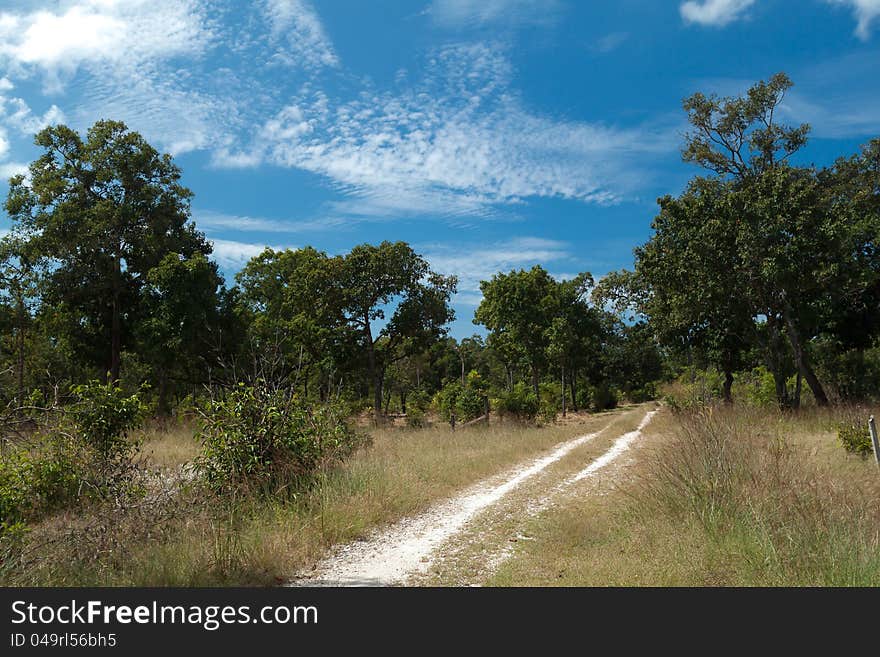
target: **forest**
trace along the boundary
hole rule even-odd
[[[458,283],[455,272],[439,272],[405,241],[361,244],[336,255],[313,247],[262,251],[227,281],[212,257],[212,243],[191,219],[192,192],[183,185],[180,167],[120,121],[101,120],[81,134],[63,124],[49,126],[34,136],[40,155],[23,175],[12,177],[4,207],[11,227],[0,240],[0,542],[16,573],[34,572],[32,529],[54,516],[83,509],[98,517],[121,498],[150,499],[162,510],[145,522],[134,510],[124,530],[138,535],[150,524],[166,543],[181,532],[181,502],[160,501],[139,456],[144,435],[188,434],[193,465],[177,472],[186,485],[205,486],[217,502],[202,511],[213,536],[212,582],[254,582],[231,574],[241,549],[242,499],[302,500],[314,494],[341,463],[388,431],[420,431],[439,425],[461,433],[473,424],[498,422],[526,440],[571,415],[585,416],[654,400],[683,417],[709,407],[760,408],[783,417],[874,402],[880,390],[880,137],[822,167],[801,162],[810,127],[780,122],[780,107],[792,83],[782,72],[731,98],[695,92],[682,103],[689,124],[681,156],[701,170],[679,195],[661,197],[649,240],[635,249],[632,269],[557,278],[543,266],[498,273],[481,283],[473,337],[457,339],[448,335]],[[866,455],[872,447],[861,418],[838,431],[847,448]],[[111,581],[106,553],[89,547],[93,567],[85,581]],[[71,582],[55,571],[27,582]],[[205,504],[203,493],[191,492],[190,504]],[[148,582],[181,581],[165,573]]]

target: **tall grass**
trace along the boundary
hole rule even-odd
[[[594,431],[615,418],[613,413],[584,419],[582,424],[538,428],[498,423],[451,432],[447,427],[421,429],[385,428],[372,431],[372,446],[359,451],[340,466],[320,471],[311,487],[288,496],[212,499],[186,483],[171,497],[158,496],[143,505],[122,509],[110,505],[84,514],[68,513],[35,527],[27,538],[23,559],[0,571],[0,583],[11,585],[271,585],[281,583],[320,559],[330,545],[359,538],[374,528],[416,512],[474,482],[503,470],[570,437]],[[181,467],[192,452],[192,437],[176,429],[144,437],[144,451],[152,454],[161,470]]]
[[[835,428],[843,415],[851,415],[855,409],[808,409],[796,414],[736,405],[707,407],[677,414],[665,413],[648,429],[648,442],[639,449],[636,462],[611,495],[576,499],[537,521],[532,534],[539,538],[499,571],[492,584],[797,586],[880,586],[880,476],[874,462],[847,454],[837,441]]]
[[[758,416],[717,407],[693,412],[680,420],[677,439],[660,451],[642,490],[646,508],[658,509],[677,522],[698,522],[712,549],[738,559],[736,570],[744,583],[755,584],[871,585],[880,583],[880,487],[857,470],[850,473],[818,464],[803,448],[802,422],[784,421],[769,429]]]

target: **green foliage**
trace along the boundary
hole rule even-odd
[[[427,422],[426,413],[431,404],[431,397],[422,388],[418,388],[409,392],[407,397],[406,420],[407,426],[414,428],[420,428],[426,426]]]
[[[540,412],[540,402],[532,387],[522,382],[517,382],[510,391],[505,391],[498,397],[497,406],[499,414],[515,418],[520,421],[533,421]]]
[[[666,386],[664,401],[675,411],[698,409],[703,407],[714,401],[721,399],[724,380],[723,374],[714,369],[687,369],[674,382]]]
[[[590,407],[593,412],[599,412],[612,409],[616,407],[618,403],[618,396],[616,391],[608,385],[604,383],[590,387]]]
[[[873,453],[873,445],[869,430],[867,425],[867,421],[861,421],[861,418],[855,418],[839,423],[837,429],[838,439],[840,443],[848,452],[853,453],[865,458]]]
[[[539,408],[538,415],[542,422],[549,423],[554,422],[557,416],[561,411],[561,400],[562,388],[560,383],[552,382],[544,382],[539,387]]]
[[[483,391],[482,382],[478,374],[472,371],[472,376],[468,377],[464,386],[457,379],[448,383],[435,395],[435,404],[440,417],[448,423],[454,412],[457,423],[466,422],[478,418],[484,414],[486,397]]]
[[[735,391],[736,397],[741,398],[751,405],[768,408],[777,404],[775,384],[773,375],[764,365],[754,368],[748,372],[737,375]]]
[[[140,425],[144,411],[138,394],[125,396],[120,388],[111,383],[104,384],[95,380],[90,383],[73,387],[71,391],[76,401],[67,409],[74,424],[76,435],[87,444],[95,448],[101,457],[107,459],[123,457],[128,453],[131,447],[127,440],[128,432]]]
[[[204,448],[196,466],[209,487],[219,494],[235,491],[256,491],[275,493],[285,489],[297,489],[308,483],[318,470],[345,457],[364,442],[364,437],[352,430],[338,410],[329,404],[311,408],[290,391],[269,389],[261,380],[254,387],[240,384],[210,404],[199,433]]]
[[[0,462],[0,536],[19,533],[25,529],[26,522],[66,505],[77,496],[82,474],[76,463],[76,450],[59,437],[37,449],[8,448]]]

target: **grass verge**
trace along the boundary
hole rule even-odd
[[[675,416],[664,412],[646,431],[648,438],[639,448],[637,462],[618,475],[618,483],[609,495],[579,495],[535,520],[529,532],[537,539],[526,544],[486,582],[491,585],[603,585],[839,586],[880,584],[880,476],[873,461],[850,456],[836,443],[835,425],[853,409],[822,410],[810,409],[796,415],[738,407],[717,407]]]
[[[503,423],[453,432],[444,427],[415,430],[392,428],[373,430],[373,445],[356,453],[342,466],[320,473],[311,489],[282,499],[251,498],[211,500],[184,485],[171,493],[158,484],[156,490],[149,491],[143,503],[122,508],[109,503],[83,512],[60,514],[34,527],[16,548],[21,557],[0,568],[0,583],[8,585],[135,585],[182,586],[278,584],[319,560],[329,545],[356,539],[376,527],[416,512],[466,486],[535,455],[570,437],[597,430],[617,417],[619,412],[582,417],[578,423],[536,428]],[[180,429],[143,436],[143,449],[152,468],[177,471],[194,454],[191,433]]]

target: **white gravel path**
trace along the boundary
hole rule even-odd
[[[461,530],[476,514],[494,504],[525,481],[533,477],[577,448],[594,439],[601,432],[597,432],[575,438],[560,445],[547,455],[476,484],[455,497],[441,503],[418,515],[403,519],[390,527],[373,533],[369,538],[337,547],[309,573],[303,574],[294,580],[290,585],[321,586],[383,586],[404,584],[412,576],[426,573],[430,567],[432,554],[448,539]],[[552,491],[565,487],[590,475],[613,460],[637,438],[654,413],[649,411],[636,430],[620,436],[611,448],[582,471],[568,478]]]

